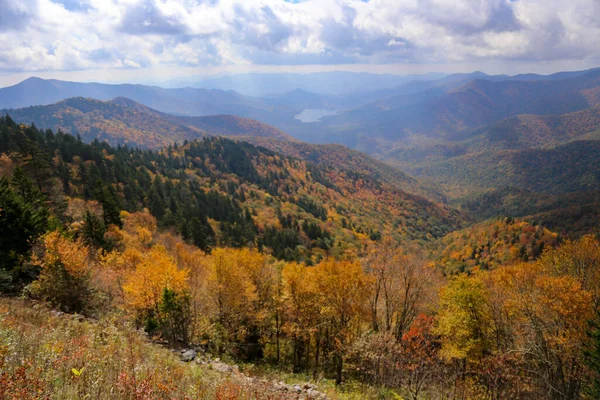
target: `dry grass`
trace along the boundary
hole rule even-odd
[[[143,335],[127,326],[119,316],[94,321],[52,311],[42,304],[12,299],[0,298],[0,399],[178,399],[273,399],[277,397],[229,378],[225,375],[196,365],[183,363],[170,351],[148,342]]]

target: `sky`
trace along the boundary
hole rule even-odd
[[[0,86],[13,84],[31,76],[82,81],[151,83],[184,77],[250,72],[269,72],[360,71],[377,73],[466,72],[481,70],[488,73],[552,72],[600,67],[600,0],[237,0],[0,0]]]

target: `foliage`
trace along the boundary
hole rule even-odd
[[[46,234],[42,239],[42,257],[38,259],[34,258],[34,263],[41,268],[39,278],[29,286],[29,291],[32,296],[41,298],[46,300],[56,307],[66,312],[85,313],[90,313],[94,303],[92,283],[93,262],[90,258],[89,250],[80,239],[74,241],[62,236],[59,232],[55,231]]]
[[[23,166],[34,183],[39,177],[54,173],[53,179],[42,179],[42,192],[47,192],[47,202],[57,217],[63,218],[64,196],[99,202],[105,227],[121,225],[119,210],[134,212],[148,208],[162,229],[173,229],[188,241],[207,251],[216,246],[244,247],[249,244],[263,246],[263,251],[272,251],[278,258],[291,259],[313,263],[323,256],[323,250],[333,253],[332,244],[340,242],[340,249],[353,248],[357,251],[365,244],[387,234],[400,238],[424,239],[441,236],[461,223],[461,217],[455,211],[383,184],[375,179],[347,170],[315,165],[276,154],[266,149],[221,138],[208,138],[166,148],[159,152],[121,147],[114,148],[95,140],[89,145],[68,134],[38,131],[35,127],[9,125],[4,117],[0,123],[3,138],[0,153],[10,154],[16,167]],[[110,248],[99,236],[91,240],[95,246]],[[281,221],[292,219],[297,226],[283,227]],[[87,216],[87,229],[94,222]],[[103,229],[97,225],[94,235]],[[62,184],[49,187],[53,182]]]
[[[15,192],[10,186],[6,178],[0,176],[0,235],[2,238],[0,245],[0,270],[12,271],[19,263],[21,257],[27,256],[34,240],[45,231],[47,224],[47,214],[44,210],[37,207],[37,202],[29,202]]]
[[[450,233],[439,241],[440,253],[438,264],[443,266],[445,274],[453,274],[472,271],[477,268],[482,269],[492,269],[502,265],[507,265],[515,262],[533,260],[537,259],[542,253],[544,249],[556,247],[560,239],[558,235],[539,225],[533,225],[525,221],[507,218],[486,221],[461,230]]]

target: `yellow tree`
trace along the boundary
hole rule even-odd
[[[567,241],[558,248],[546,251],[539,260],[540,264],[551,273],[557,275],[569,275],[577,279],[583,288],[591,293],[595,309],[600,309],[600,242],[591,235],[587,235],[575,241]]]
[[[460,275],[451,280],[440,292],[440,304],[438,316],[438,324],[435,331],[441,337],[442,343],[441,355],[448,360],[456,359],[477,361],[490,352],[490,339],[492,335],[492,327],[490,317],[489,294],[480,278],[475,276]]]
[[[581,282],[575,277],[568,275],[557,275],[547,269],[543,261],[532,264],[521,264],[511,267],[502,268],[496,272],[498,285],[502,286],[507,294],[507,299],[505,305],[507,314],[511,316],[514,334],[514,350],[519,352],[530,365],[530,370],[544,396],[554,399],[578,398],[581,389],[582,377],[585,371],[581,351],[588,339],[586,333],[589,321],[594,315],[593,297],[590,292],[582,288]]]
[[[248,324],[254,316],[255,302],[257,298],[256,288],[251,278],[251,271],[253,262],[263,262],[246,249],[241,250],[220,248],[212,252],[212,257],[209,293],[216,310],[216,318],[219,325],[222,330],[221,335],[226,344],[245,340],[247,333]],[[239,351],[235,347],[233,351]]]
[[[303,357],[308,353],[307,349],[313,337],[315,351],[313,364],[315,377],[318,371],[321,353],[321,340],[324,327],[320,324],[321,318],[318,292],[315,275],[315,268],[306,266],[296,263],[287,263],[282,270],[284,321],[283,332],[292,340],[293,354],[292,352],[294,372],[299,372],[303,366]]]
[[[373,280],[371,276],[366,274],[359,262],[343,261],[338,261],[331,259],[326,259],[314,268],[314,279],[319,298],[321,309],[321,313],[327,322],[333,342],[336,377],[336,383],[340,384],[342,380],[343,365],[345,353],[352,339],[357,333],[358,329],[369,313],[368,301],[371,296],[373,285]]]
[[[42,240],[44,253],[40,260],[34,260],[41,268],[40,276],[31,286],[32,293],[44,298],[64,311],[71,312],[87,312],[91,306],[93,290],[91,286],[93,267],[93,261],[89,256],[89,249],[80,239],[74,240],[64,237],[57,231],[46,233]]]
[[[123,285],[123,290],[126,304],[139,312],[151,311],[159,315],[160,313],[160,304],[165,289],[169,290],[182,294],[188,290],[188,271],[184,269],[179,269],[174,261],[162,246],[155,246],[146,253],[142,255],[142,259],[133,270],[129,271],[126,275],[126,279]]]

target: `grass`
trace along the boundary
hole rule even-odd
[[[258,379],[246,380],[240,375],[231,375],[214,370],[209,366],[181,362],[176,354],[149,341],[144,334],[134,329],[122,315],[115,314],[98,320],[87,319],[80,316],[55,312],[43,303],[0,297],[0,399],[92,399],[97,400],[144,399],[160,399],[273,400],[294,398],[290,393],[284,394],[274,391],[270,382],[283,381],[289,384],[302,383],[310,380],[308,375],[286,373],[278,370],[243,364],[241,370]],[[318,382],[318,390],[335,400],[374,399],[394,398],[391,394],[378,389],[351,382],[337,388],[332,380],[323,379]]]
[[[42,304],[2,298],[0,302],[0,399],[171,399],[272,399],[277,397],[260,395],[251,385],[241,384],[216,371],[181,362],[175,354],[146,340],[143,335],[130,327],[118,315],[96,321],[52,311]]]

